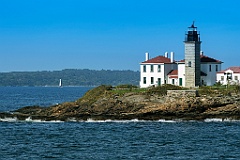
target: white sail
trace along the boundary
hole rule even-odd
[[[59,87],[62,87],[62,80],[60,78],[59,83]]]

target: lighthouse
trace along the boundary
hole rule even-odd
[[[200,86],[200,56],[201,46],[200,35],[198,31],[197,30],[197,26],[196,28],[193,21],[193,23],[189,28],[188,26],[188,30],[185,35],[185,39],[184,43],[185,47],[185,87],[192,88],[194,88]]]

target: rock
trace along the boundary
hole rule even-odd
[[[125,94],[117,94],[111,91],[109,86],[100,86],[88,92],[81,98],[75,102],[68,102],[48,107],[43,107],[35,106],[22,108],[11,113],[1,113],[0,117],[16,117],[20,119],[25,119],[30,116],[32,119],[53,120],[59,120],[68,121],[69,119],[84,120],[89,119],[87,118],[104,120],[105,119],[144,119],[148,120],[167,119],[202,120],[206,118],[227,118],[240,119],[240,95],[228,96],[195,96],[175,96],[172,94],[171,96],[154,94],[155,93],[148,94],[129,92]]]

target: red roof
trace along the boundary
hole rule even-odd
[[[156,57],[143,62],[141,63],[171,63],[171,62],[170,58],[167,58],[163,56],[158,56]]]
[[[178,70],[173,70],[169,72],[168,75],[178,75]]]
[[[178,70],[171,70],[168,74],[169,78],[178,78]],[[200,74],[201,72],[201,76],[207,76],[207,74],[201,71]]]
[[[172,75],[174,76],[169,76],[169,78],[178,78],[178,75]]]
[[[220,61],[215,59],[204,55],[200,55],[200,58],[201,62],[217,62],[220,63],[218,62],[223,63]]]
[[[224,70],[217,72],[220,73],[224,73],[228,70],[234,71],[232,72],[235,73],[240,73],[240,66],[238,67],[230,67]]]
[[[169,78],[178,78],[178,70],[173,70],[168,73]]]
[[[210,62],[223,63],[220,61],[215,59],[204,55],[200,55],[200,58],[201,62]],[[185,59],[181,60],[177,62],[185,62]]]
[[[181,62],[185,63],[185,59],[181,60],[177,62]]]

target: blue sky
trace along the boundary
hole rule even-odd
[[[236,0],[203,0],[199,1],[185,0],[80,0],[0,0],[0,72],[19,71],[32,71],[72,69],[94,69],[99,70],[103,69],[118,70],[139,70],[139,63],[145,60],[145,52],[149,52],[152,58],[159,55],[164,55],[165,52],[175,52],[175,59],[178,60],[184,59],[184,40],[185,32],[195,19],[195,24],[200,32],[204,54],[219,60],[223,61],[222,69],[232,66],[240,66],[239,60],[240,46],[239,40],[240,32],[240,1]]]

